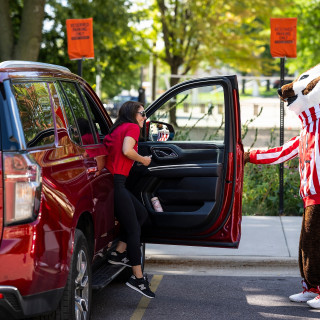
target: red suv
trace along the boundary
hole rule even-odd
[[[106,263],[108,255],[117,241],[119,226],[113,211],[113,177],[104,166],[105,150],[102,142],[112,123],[101,102],[91,87],[82,79],[63,67],[41,63],[18,61],[0,62],[0,314],[0,319],[20,319],[39,315],[56,319],[90,319],[91,289],[101,289],[125,268]],[[139,154],[153,156],[150,167],[134,165],[128,180],[128,186],[149,211],[149,220],[142,232],[142,242],[203,246],[238,247],[240,239],[243,162],[243,149],[241,141],[239,99],[236,75],[190,80],[179,84],[166,92],[146,109],[148,120],[142,132],[139,144]],[[154,196],[159,198],[164,212],[154,211],[151,201]],[[168,119],[172,119],[174,126],[168,123]]]

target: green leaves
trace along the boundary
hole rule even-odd
[[[269,27],[269,20],[275,7],[280,8],[285,4],[286,0],[272,0],[240,1],[232,0],[227,2],[220,0],[183,1],[167,0],[155,0],[158,15],[154,15],[155,23],[158,33],[164,44],[163,51],[158,55],[171,67],[171,72],[175,71],[185,75],[189,70],[195,71],[202,63],[206,62],[213,68],[222,62],[230,65],[241,72],[250,73],[270,73],[274,68],[273,61],[269,52]]]
[[[262,165],[246,164],[244,171],[243,194],[243,206],[242,211],[244,215],[269,215],[271,216],[278,215],[279,209],[279,165]],[[303,211],[303,202],[299,195],[299,189],[300,179],[298,169],[298,159],[294,159],[284,163],[284,215],[302,215]]]
[[[320,49],[320,37],[319,33],[320,23],[320,5],[319,1],[305,1],[297,0],[290,6],[292,10],[287,9],[285,12],[287,16],[294,16],[298,18],[297,29],[297,59],[289,59],[287,64],[290,73],[298,72],[303,72],[319,63],[318,53]]]
[[[80,0],[59,1],[49,0],[50,12],[47,16],[47,22],[53,21],[52,28],[44,33],[42,47],[40,53],[39,60],[45,62],[49,62],[66,66],[75,73],[77,72],[77,62],[69,60],[67,53],[66,26],[65,25],[66,19],[76,19],[93,17],[93,25],[95,58],[91,60],[85,60],[83,63],[83,76],[93,87],[95,83],[97,73],[101,75],[102,91],[102,99],[116,95],[123,89],[129,89],[133,86],[137,88],[140,84],[140,67],[144,65],[148,60],[148,56],[144,47],[139,32],[132,27],[132,23],[138,18],[130,10],[131,2],[124,0],[97,0],[93,1],[87,0]]]

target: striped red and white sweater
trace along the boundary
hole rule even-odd
[[[280,147],[276,147],[268,150],[255,150],[250,152],[250,162],[258,164],[278,164],[299,156],[300,189],[300,195],[304,202],[304,206],[306,207],[311,205],[320,204],[320,120],[320,106],[316,105],[301,113],[299,117],[302,123],[302,128],[299,135],[293,138]]]

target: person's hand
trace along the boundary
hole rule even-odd
[[[149,166],[151,162],[151,156],[144,156],[142,162],[143,165],[145,166]]]
[[[244,152],[244,164],[245,166],[247,162],[250,162],[250,152]]]
[[[98,170],[95,172],[94,177],[96,177],[100,175],[101,174],[101,170],[96,169]]]

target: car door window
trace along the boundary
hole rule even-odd
[[[61,109],[63,109],[68,123],[67,126],[69,134],[71,140],[80,145],[81,145],[81,138],[79,132],[78,126],[77,125],[75,116],[61,87],[59,83],[55,83],[55,89],[58,96],[61,101],[61,104],[65,107]]]
[[[25,82],[23,83],[13,83],[12,86],[16,100],[24,132],[26,142],[28,148],[40,146],[50,145],[55,142],[54,126],[48,87],[46,82]]]
[[[51,83],[48,83],[51,96],[52,100],[53,108],[55,116],[55,120],[57,129],[66,128],[67,128],[66,119],[65,113],[63,107],[63,103],[61,98],[57,91],[54,83],[53,82],[49,82]]]
[[[97,135],[93,133],[92,126],[89,119],[82,100],[78,90],[75,83],[70,82],[66,82],[62,81],[61,84],[64,91],[70,107],[72,111],[76,118],[77,126],[80,132],[82,143],[84,145],[90,145],[96,143]]]
[[[224,113],[224,91],[222,85],[215,85],[190,89],[177,94],[168,101],[151,116],[151,120],[149,140],[154,141],[165,141],[169,140],[180,141],[215,141],[223,143],[224,139],[225,116]],[[175,128],[175,133],[172,134],[166,124],[170,122]],[[172,122],[172,117],[169,115],[173,113],[176,115],[176,123]]]
[[[98,142],[102,143],[104,137],[109,131],[108,126],[100,112],[98,107],[86,90],[81,87],[80,87],[84,99],[88,107],[89,112],[94,125],[95,129],[98,134],[99,139],[100,141]]]

